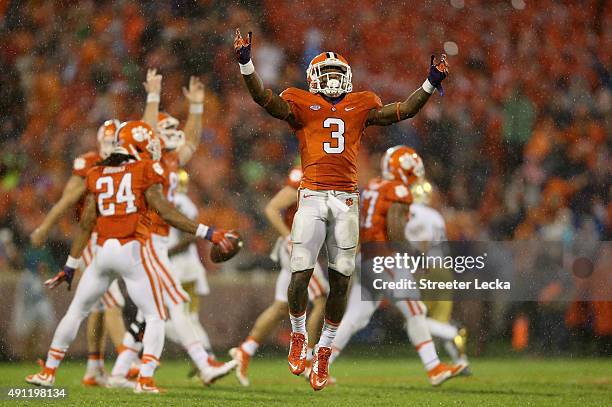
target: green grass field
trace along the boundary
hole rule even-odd
[[[473,376],[454,379],[435,389],[430,387],[417,359],[374,359],[347,357],[333,366],[332,373],[338,380],[338,384],[315,394],[307,382],[290,374],[283,359],[254,359],[251,369],[251,387],[241,388],[232,374],[207,389],[185,377],[189,367],[185,362],[165,361],[157,374],[157,383],[168,391],[161,396],[145,396],[132,394],[130,390],[112,390],[81,387],[79,382],[84,370],[84,363],[68,362],[61,367],[56,386],[68,388],[69,397],[63,401],[54,401],[52,405],[108,406],[133,405],[147,406],[156,404],[177,406],[200,405],[278,405],[289,406],[298,405],[345,406],[445,405],[562,406],[603,406],[612,404],[612,362],[604,359],[564,359],[542,360],[517,358],[511,359],[476,359],[472,362]],[[19,363],[13,364],[0,364],[0,387],[16,386],[27,387],[22,377],[37,370],[36,364]],[[34,400],[30,404],[47,405],[46,401]],[[15,401],[0,401],[4,405],[15,405]]]

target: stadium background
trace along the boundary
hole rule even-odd
[[[386,102],[405,99],[423,80],[431,52],[447,51],[452,69],[444,98],[436,96],[415,119],[392,127],[367,129],[360,160],[360,184],[377,173],[380,153],[398,142],[414,146],[424,158],[428,175],[440,191],[440,202],[451,240],[575,239],[586,234],[595,239],[610,240],[612,209],[609,198],[612,91],[609,70],[612,46],[611,6],[605,1],[572,2],[550,1],[436,1],[418,2],[350,0],[294,2],[286,0],[253,2],[195,1],[0,1],[0,309],[0,357],[31,357],[43,354],[55,323],[71,297],[64,292],[45,294],[36,289],[64,260],[74,222],[67,216],[43,250],[30,248],[27,237],[60,195],[75,156],[95,147],[95,130],[107,118],[134,119],[141,116],[145,96],[142,87],[146,67],[158,67],[163,75],[162,108],[184,120],[188,109],[180,90],[192,73],[202,77],[207,87],[201,146],[188,168],[192,178],[190,195],[200,204],[202,221],[240,229],[248,244],[240,258],[222,269],[208,268],[213,292],[203,303],[202,315],[215,345],[222,348],[236,343],[247,332],[257,314],[272,297],[274,275],[267,254],[276,236],[263,217],[263,206],[280,187],[296,158],[297,143],[284,123],[270,119],[249,99],[230,49],[235,26],[255,33],[254,62],[266,85],[280,91],[289,86],[305,87],[304,69],[312,55],[330,48],[345,55],[353,68],[355,89],[373,89]],[[610,352],[612,303],[549,302],[549,298],[522,308],[490,301],[461,303],[455,315],[472,329],[472,352],[510,349],[520,310],[532,316],[529,350],[536,352],[597,354]],[[36,303],[49,295],[56,311],[25,329],[23,305]],[[390,340],[400,332],[390,328],[393,314],[382,312],[359,340],[368,341],[377,336]],[[281,333],[270,341],[281,344],[287,338]],[[82,341],[72,349],[84,353]]]

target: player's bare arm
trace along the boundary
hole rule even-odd
[[[221,246],[222,250],[227,252],[231,249],[232,244],[228,239],[231,233],[224,230],[218,230],[213,227],[197,223],[187,217],[183,214],[171,203],[167,200],[163,193],[163,189],[161,184],[154,184],[145,190],[145,197],[149,207],[157,211],[164,221],[170,225],[184,232],[192,234],[198,237],[203,238]]]
[[[172,226],[184,232],[196,235],[198,224],[184,215],[169,202],[164,196],[162,186],[161,184],[155,184],[148,188],[145,192],[146,201],[149,206],[159,213],[163,220]]]
[[[147,93],[147,96],[145,108],[142,120],[148,124],[154,129],[156,129],[157,125],[159,110],[160,99],[162,79],[162,75],[158,74],[156,69],[148,69],[146,79],[143,85]]]
[[[267,218],[272,225],[282,237],[287,237],[290,233],[290,231],[283,219],[282,211],[285,210],[297,202],[297,190],[287,185],[279,191],[277,193],[269,202],[266,206],[264,211]]]
[[[75,271],[80,266],[82,254],[88,243],[92,232],[96,223],[97,213],[95,199],[92,194],[88,194],[85,200],[84,207],[81,219],[79,223],[79,228],[71,246],[70,254],[62,270],[52,278],[47,280],[44,284],[49,288],[55,288],[65,281],[68,285],[68,290],[70,290]]]
[[[81,198],[85,192],[86,186],[85,180],[81,177],[76,175],[72,175],[65,186],[60,199],[51,209],[44,219],[40,226],[32,233],[30,237],[32,245],[36,247],[41,246],[46,240],[50,230],[61,218],[69,208],[73,207]]]
[[[185,165],[191,158],[197,149],[200,141],[200,137],[202,129],[202,121],[204,97],[205,97],[204,85],[200,79],[195,76],[191,76],[188,88],[182,87],[183,94],[190,104],[188,117],[184,128],[185,138],[185,144],[180,147],[177,151],[181,166]]]
[[[76,236],[72,243],[70,255],[75,258],[80,258],[84,250],[87,246],[92,232],[96,223],[97,213],[95,199],[93,194],[88,194],[85,201],[82,217],[79,223],[79,228]]]
[[[239,29],[236,29],[236,33],[234,41],[234,50],[240,66],[240,70],[248,90],[253,100],[267,111],[272,116],[278,119],[286,121],[293,127],[299,126],[294,116],[288,103],[270,89],[265,89],[263,82],[255,70],[251,57],[252,43],[252,32],[249,32],[246,41],[241,35]]]
[[[390,207],[387,216],[387,234],[390,241],[405,241],[404,230],[405,225],[408,220],[409,216],[409,206],[405,204],[401,203],[393,203]]]
[[[443,95],[442,81],[448,76],[448,64],[445,56],[443,53],[438,63],[432,54],[429,73],[428,77],[421,87],[414,91],[405,101],[388,104],[378,109],[372,109],[369,114],[366,123],[367,126],[374,125],[389,125],[407,119],[414,117],[426,103],[436,89]]]

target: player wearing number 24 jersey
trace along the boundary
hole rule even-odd
[[[290,88],[278,95],[264,86],[251,60],[252,32],[245,40],[236,29],[234,49],[244,81],[254,101],[264,108],[271,116],[286,121],[298,137],[304,176],[299,193],[299,208],[294,218],[291,233],[291,280],[288,291],[288,301],[292,331],[288,361],[290,371],[298,376],[304,371],[306,364],[306,345],[305,314],[308,301],[307,288],[320,250],[324,244],[327,250],[330,289],[326,305],[325,320],[320,340],[315,348],[310,379],[311,388],[321,390],[327,384],[329,360],[333,339],[345,311],[349,281],[355,267],[355,259],[359,237],[359,222],[357,184],[357,158],[361,137],[365,128],[371,125],[388,125],[414,116],[427,101],[436,88],[442,93],[442,82],[448,74],[448,65],[444,54],[438,63],[432,55],[428,76],[423,85],[412,93],[405,101],[384,105],[376,95],[370,92],[353,92],[352,72],[347,60],[336,52],[324,52],[313,58],[306,72],[308,91]]]
[[[149,209],[155,209],[167,223],[184,231],[220,244],[231,245],[224,233],[194,222],[183,215],[162,195],[163,170],[158,162],[159,144],[150,126],[141,121],[123,123],[116,132],[113,153],[88,172],[86,182],[88,191],[78,234],[73,241],[69,257],[62,271],[44,283],[51,289],[66,281],[70,289],[75,270],[95,226],[98,231],[96,257],[83,274],[69,308],[56,329],[42,372],[25,377],[28,383],[50,387],[54,384],[56,370],[77,333],[80,324],[90,311],[94,303],[99,300],[115,276],[120,275],[124,280],[129,295],[143,314],[146,322],[142,363],[135,392],[159,393],[152,378],[163,348],[165,311],[159,282],[151,268],[151,260],[145,250],[145,244],[150,234]]]

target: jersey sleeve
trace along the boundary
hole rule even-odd
[[[382,107],[383,105],[381,100],[379,96],[372,92],[368,91],[364,92],[364,102],[366,105],[368,109],[377,109]]]
[[[89,170],[95,165],[99,158],[96,154],[90,153],[86,153],[76,158],[73,162],[72,170],[72,174],[81,177],[86,177]]]
[[[163,184],[164,180],[165,172],[162,166],[159,162],[147,160],[148,161],[144,161],[143,178],[143,190],[145,190],[152,185],[157,184]]]
[[[388,201],[395,203],[400,203],[409,205],[413,202],[413,198],[411,193],[408,187],[403,184],[398,182],[390,185],[386,188],[385,196]]]
[[[282,92],[281,91],[280,97],[287,102],[288,102],[292,112],[296,120],[301,123],[302,122],[304,105],[306,104],[305,99],[303,95],[303,90],[295,88],[288,88]]]
[[[303,175],[302,169],[298,168],[293,168],[289,173],[287,179],[287,186],[289,186],[297,190],[300,186]]]

